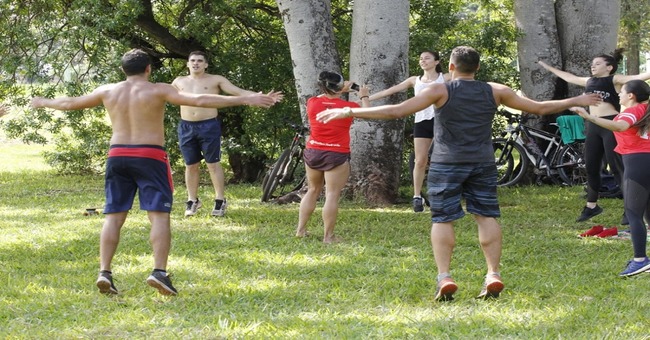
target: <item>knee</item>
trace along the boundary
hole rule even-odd
[[[187,165],[187,163],[185,166],[187,171],[198,171],[200,166],[200,162],[198,162],[196,163]]]

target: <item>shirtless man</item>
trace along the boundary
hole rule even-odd
[[[132,206],[136,191],[139,191],[140,208],[147,211],[151,225],[150,240],[153,249],[154,269],[146,282],[164,295],[177,295],[177,290],[173,287],[166,270],[171,243],[170,216],[173,186],[166,153],[163,148],[164,140],[163,120],[166,103],[217,108],[240,105],[250,105],[268,108],[277,101],[271,95],[255,94],[239,96],[201,95],[182,93],[169,84],[150,83],[151,60],[143,50],[134,49],[122,56],[122,69],[126,76],[126,81],[100,86],[89,94],[78,97],[62,97],[51,99],[36,97],[30,102],[33,108],[50,108],[60,110],[78,110],[103,105],[108,113],[112,127],[111,145],[106,165],[105,185],[106,201],[104,211],[106,215],[100,238],[100,272],[96,284],[102,294],[118,294],[112,280],[111,263],[119,242],[120,231]]]
[[[182,119],[179,123],[178,128],[179,145],[186,165],[185,178],[188,196],[186,207],[185,216],[193,216],[202,205],[198,197],[198,192],[200,176],[200,161],[204,159],[208,169],[215,193],[215,204],[210,215],[220,217],[225,215],[227,203],[225,197],[225,186],[224,173],[221,164],[221,124],[218,118],[218,108],[206,108],[183,105],[180,109]],[[187,64],[190,74],[186,76],[177,77],[171,84],[183,92],[199,94],[219,94],[223,93],[241,96],[254,94],[255,92],[244,90],[234,85],[226,77],[205,73],[208,66],[206,53],[199,51],[192,51],[189,56]],[[280,92],[269,93],[278,101],[282,100],[283,96]]]

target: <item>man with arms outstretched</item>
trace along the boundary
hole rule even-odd
[[[487,274],[479,298],[497,297],[504,287],[499,271],[499,265],[502,248],[502,230],[496,219],[501,216],[497,198],[497,174],[491,137],[492,118],[500,105],[542,115],[554,113],[573,106],[596,105],[601,100],[597,94],[584,95],[567,99],[538,102],[519,96],[507,86],[495,83],[487,83],[475,80],[475,75],[479,68],[480,54],[471,47],[461,46],[452,51],[449,66],[452,82],[441,84],[432,84],[414,97],[400,104],[380,106],[371,108],[357,108],[329,109],[319,114],[318,119],[325,122],[346,117],[374,119],[397,119],[413,113],[433,104],[437,111],[434,126],[434,147],[428,177],[428,192],[432,217],[431,241],[438,272],[435,300],[441,301],[451,300],[458,287],[451,277],[450,267],[455,238],[452,222],[465,216],[460,200],[465,198],[467,211],[472,214],[478,226],[479,241],[487,264]]]
[[[140,208],[147,211],[151,225],[150,240],[153,249],[154,269],[146,282],[164,295],[177,295],[166,270],[171,243],[170,216],[173,199],[172,194],[173,188],[168,160],[164,147],[164,131],[163,120],[166,103],[217,108],[240,105],[251,105],[269,108],[277,101],[270,95],[256,94],[241,96],[198,95],[182,93],[169,84],[151,83],[148,78],[151,73],[151,60],[144,51],[136,49],[128,52],[122,57],[122,69],[126,76],[126,81],[100,86],[89,94],[78,97],[62,97],[51,99],[36,97],[32,99],[32,108],[51,108],[59,110],[78,110],[103,105],[108,113],[113,128],[106,168],[105,183],[106,202],[104,210],[105,219],[100,237],[100,273],[96,283],[101,293],[118,294],[112,280],[111,263],[119,242],[120,232],[138,190]]]
[[[186,165],[185,178],[188,196],[186,207],[185,216],[193,216],[202,205],[198,195],[201,159],[205,160],[215,193],[214,207],[210,215],[220,217],[225,215],[227,204],[225,197],[225,186],[224,173],[221,164],[221,139],[222,131],[217,108],[208,108],[183,105],[180,109],[181,117],[178,128],[179,145]],[[223,93],[240,96],[254,94],[255,92],[244,90],[234,85],[223,76],[210,74],[206,72],[208,66],[207,55],[201,51],[194,51],[189,54],[187,65],[190,75],[178,77],[172,82],[173,86],[184,92],[199,94],[219,94]],[[278,101],[283,100],[280,92],[270,93]]]

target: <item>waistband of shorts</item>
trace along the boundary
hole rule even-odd
[[[167,161],[167,154],[163,146],[155,145],[136,145],[112,144],[109,150],[108,157],[138,157],[155,159],[163,161]]]
[[[203,120],[195,121],[190,121],[181,119],[181,123],[186,124],[192,125],[196,125],[214,121],[219,121],[218,118],[218,116],[215,116],[215,117]]]

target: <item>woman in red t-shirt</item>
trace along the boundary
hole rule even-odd
[[[325,201],[322,211],[322,215],[324,226],[324,243],[333,243],[341,240],[333,234],[338,210],[338,201],[342,190],[347,182],[350,171],[349,161],[350,157],[350,127],[352,123],[352,118],[339,120],[325,124],[316,120],[316,115],[320,112],[330,108],[360,107],[357,103],[341,99],[341,95],[355,88],[354,83],[344,80],[343,76],[337,73],[324,71],[319,74],[318,81],[322,94],[311,98],[307,102],[307,111],[310,127],[310,134],[304,152],[304,159],[308,186],[308,190],[301,200],[298,225],[296,237],[303,237],[307,235],[306,225],[316,206],[317,200],[325,185]],[[357,89],[363,107],[369,106],[369,89],[364,85]]]
[[[650,166],[650,140],[648,136],[650,125],[650,113],[648,102],[650,95],[650,85],[641,80],[631,80],[624,84],[619,95],[621,105],[627,108],[612,120],[605,119],[590,114],[583,108],[574,108],[570,109],[587,120],[602,127],[613,131],[618,145],[614,150],[622,156],[624,170],[623,175],[623,190],[625,214],[629,222],[634,254],[633,260],[629,261],[625,270],[618,275],[623,276],[632,276],[650,270],[650,261],[646,254],[647,231],[643,215],[650,216],[650,178],[647,171]]]

